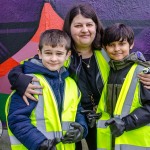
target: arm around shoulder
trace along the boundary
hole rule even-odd
[[[23,73],[23,65],[20,65],[16,67],[11,70],[8,75],[8,78],[11,85],[11,89],[14,90],[18,90],[16,91],[20,94],[19,95],[23,96],[25,91],[26,91],[26,89],[30,82],[31,82],[33,77],[26,75]]]

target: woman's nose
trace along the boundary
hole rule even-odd
[[[82,28],[82,32],[87,32],[88,30],[87,26],[84,25]]]

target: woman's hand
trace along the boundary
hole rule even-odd
[[[26,90],[23,96],[23,99],[28,106],[29,104],[27,97],[28,98],[32,100],[37,101],[37,99],[33,96],[34,94],[38,95],[42,95],[42,94],[41,90],[38,89],[42,89],[42,86],[38,85],[33,85],[31,82],[26,89]],[[39,80],[38,79],[34,77],[32,80],[32,82],[39,82]]]
[[[143,83],[145,88],[150,89],[150,74],[147,74],[142,73],[138,74],[138,76],[140,80],[141,83]]]

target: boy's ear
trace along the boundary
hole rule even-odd
[[[106,51],[106,47],[103,45],[102,44],[102,48]]]
[[[71,55],[71,51],[70,49],[67,53],[66,57],[66,61]]]
[[[130,51],[134,46],[134,41],[133,43],[130,47]]]
[[[41,58],[41,52],[38,48],[38,54],[40,60]]]

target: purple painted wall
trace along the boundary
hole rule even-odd
[[[97,12],[99,17],[102,21],[105,27],[117,22],[121,22],[131,26],[134,30],[135,34],[135,44],[134,51],[139,50],[143,52],[148,60],[150,60],[150,11],[150,0],[68,0],[54,0],[56,1],[51,1],[51,3],[56,12],[63,18],[64,18],[69,8],[76,4],[83,2],[87,2],[93,6]]]
[[[54,22],[52,27],[59,27],[56,25],[62,25],[66,14],[69,9],[74,5],[82,2],[91,4],[97,12],[98,15],[105,27],[114,23],[118,22],[122,22],[130,26],[134,29],[135,33],[135,44],[134,51],[138,50],[143,52],[147,60],[150,60],[150,0],[44,0],[0,0],[0,7],[1,5],[0,14],[0,104],[0,119],[5,120],[4,113],[4,106],[9,93],[10,93],[10,86],[7,79],[7,75],[9,70],[17,64],[23,59],[33,56],[36,52],[37,46],[37,41],[31,41],[40,25],[41,12],[42,12],[45,3],[49,4],[51,11],[45,12],[46,8],[44,11],[44,15],[46,19],[46,24]]]

